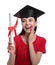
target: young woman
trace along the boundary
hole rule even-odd
[[[39,63],[42,56],[42,54],[46,52],[45,47],[46,39],[36,34],[37,22],[37,18],[43,14],[45,13],[41,11],[28,5],[23,8],[18,12],[13,16],[15,16],[19,18],[21,18],[22,24],[22,30],[20,34],[14,37],[14,40],[15,42],[13,46],[12,45],[10,42],[8,45],[8,50],[10,54],[9,59],[7,65],[38,65],[38,63]]]

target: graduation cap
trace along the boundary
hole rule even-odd
[[[27,5],[24,7],[13,16],[15,16],[19,18],[23,18],[32,17],[37,18],[45,13],[45,12],[42,11],[31,6]]]

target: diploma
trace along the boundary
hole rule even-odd
[[[9,25],[10,29],[14,24],[13,17],[13,14],[12,16],[10,12],[9,14]],[[11,32],[9,36],[9,41],[12,43],[14,43],[14,38],[13,40],[14,36],[14,30],[12,31]]]
[[[17,35],[16,30],[16,28],[18,24],[18,17],[16,21],[14,21],[14,19],[13,14],[12,16],[10,12],[9,14],[9,24],[8,31],[9,29],[8,37],[10,42],[13,43],[14,43],[14,36],[16,36]]]

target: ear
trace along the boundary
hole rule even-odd
[[[36,27],[38,22],[36,20],[35,25]]]

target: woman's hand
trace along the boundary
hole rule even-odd
[[[31,29],[30,31],[31,31],[28,37],[28,43],[33,43],[35,39],[35,34],[34,33],[35,31]]]
[[[9,41],[8,45],[8,49],[7,47],[9,53],[11,54],[15,54],[15,44],[14,43],[10,43]]]

